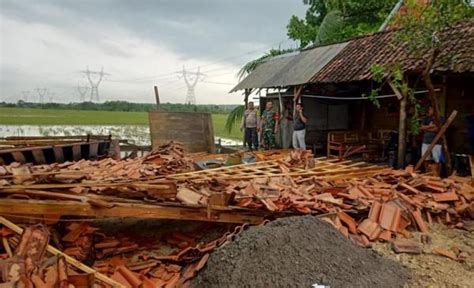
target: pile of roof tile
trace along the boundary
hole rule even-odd
[[[246,226],[230,226],[231,230],[215,240],[201,240],[209,229],[198,224],[196,230],[187,233],[174,231],[152,241],[136,239],[130,239],[131,235],[123,236],[107,235],[85,222],[74,222],[67,225],[63,233],[53,228],[48,229],[41,225],[31,226],[26,228],[20,238],[7,228],[2,228],[2,236],[9,244],[3,243],[4,247],[15,248],[14,254],[7,252],[0,254],[0,268],[3,276],[1,283],[8,283],[12,286],[21,282],[27,287],[68,287],[68,285],[86,281],[90,284],[95,281],[93,275],[81,275],[69,267],[63,257],[47,257],[46,247],[51,235],[59,235],[59,239],[53,239],[58,248],[62,248],[64,253],[84,263],[93,263],[92,268],[126,287],[179,287],[183,285],[197,273],[205,264],[211,251],[242,232]],[[81,287],[93,287],[85,285]]]
[[[0,176],[3,176],[0,181],[0,185],[17,184],[48,183],[77,183],[86,180],[89,182],[99,181],[103,182],[110,181],[130,181],[144,179],[148,179],[159,176],[185,172],[193,170],[193,162],[185,156],[182,144],[171,142],[170,143],[159,147],[146,156],[136,158],[121,160],[116,160],[111,158],[107,158],[100,160],[82,160],[75,162],[56,163],[47,165],[26,165],[14,162],[8,166],[0,166]],[[10,176],[10,178],[4,176]]]
[[[464,225],[463,219],[474,218],[474,187],[470,184],[471,179],[454,176],[444,179],[437,177],[413,173],[411,166],[405,170],[390,171],[391,173],[375,175],[374,177],[349,181],[347,186],[334,195],[342,198],[345,203],[351,203],[356,210],[347,212],[341,211],[334,217],[329,217],[328,220],[345,235],[360,245],[367,246],[372,241],[392,241],[393,239],[409,235],[409,230],[417,230],[423,233],[429,233],[427,223],[443,223],[460,228]],[[363,210],[369,211],[364,215]],[[341,187],[334,186],[336,190]]]
[[[49,165],[34,165],[14,163],[7,166],[0,166],[0,187],[7,197],[19,195],[30,198],[39,199],[75,200],[85,202],[101,207],[109,207],[110,196],[129,199],[140,199],[149,198],[161,200],[172,198],[176,195],[176,187],[174,183],[167,181],[162,181],[157,184],[148,184],[144,182],[166,175],[194,170],[192,161],[184,156],[182,144],[172,142],[158,148],[145,157],[122,160],[116,160],[109,158],[97,161],[82,160],[75,162],[56,163]],[[91,200],[90,194],[102,195]]]
[[[50,232],[44,227],[40,225],[26,227],[20,238],[11,231],[2,227],[1,234],[3,239],[3,245],[6,253],[1,255],[0,267],[2,287],[57,287],[64,288],[71,284],[78,287],[92,287],[94,278],[89,275],[79,273],[71,268],[66,262],[64,257],[52,256],[45,251],[50,238]]]
[[[30,199],[48,199],[87,202],[95,209],[108,209],[120,204],[153,203],[160,207],[183,207],[187,209],[206,208],[208,221],[214,221],[211,216],[212,209],[235,213],[243,223],[250,210],[262,219],[305,214],[321,215],[344,235],[362,246],[369,246],[372,241],[397,241],[415,229],[428,234],[427,223],[441,222],[458,227],[463,227],[463,219],[474,218],[474,190],[471,179],[453,176],[446,179],[414,173],[410,167],[405,170],[380,169],[362,178],[352,177],[344,179],[346,168],[339,166],[330,171],[331,175],[339,173],[343,177],[327,178],[304,172],[315,167],[316,161],[310,152],[300,150],[278,155],[263,154],[259,157],[274,157],[272,166],[277,176],[257,170],[251,178],[240,179],[219,177],[219,173],[177,180],[164,176],[192,170],[192,161],[185,156],[181,144],[171,143],[161,147],[145,157],[118,161],[111,159],[35,166],[14,164],[0,167],[0,195],[15,199],[18,203]],[[192,233],[172,233],[163,238],[144,243],[132,236],[107,235],[86,223],[67,224],[55,245],[63,252],[84,263],[93,260],[93,268],[128,287],[158,287],[185,283],[204,265],[211,251],[241,231],[242,227],[212,241],[201,241],[204,231],[197,230]],[[38,256],[37,262],[46,261],[48,265],[37,264],[33,270],[21,270],[20,275],[38,275],[37,280],[65,282],[60,258],[53,260]],[[5,252],[0,258],[14,259],[26,255],[9,253],[4,243]],[[14,235],[4,236],[13,247],[21,247]],[[166,246],[172,248],[169,253],[156,252]],[[20,268],[29,263],[20,259]],[[326,167],[331,167],[333,162],[326,162]],[[2,268],[4,272],[10,273],[8,268]],[[55,278],[52,271],[58,271]]]

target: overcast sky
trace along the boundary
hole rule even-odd
[[[207,77],[196,85],[197,103],[234,104],[242,101],[241,93],[227,94],[238,80],[235,75],[244,63],[261,55],[271,47],[292,47],[296,44],[286,38],[286,26],[291,15],[304,16],[305,8],[301,0],[166,0],[159,1],[91,0],[0,0],[1,57],[0,62],[0,101],[16,101],[22,98],[22,91],[30,91],[29,100],[39,101],[36,88],[48,87],[49,97],[61,102],[77,101],[80,97],[76,87],[89,85],[87,79],[80,71],[88,68],[97,71],[104,67],[104,72],[109,73],[99,87],[101,100],[125,100],[135,102],[154,102],[153,85],[158,85],[163,102],[184,103],[186,96],[186,85],[175,72],[181,70],[183,65],[193,72],[199,65]]]

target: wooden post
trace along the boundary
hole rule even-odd
[[[402,99],[400,101],[400,105],[399,126],[398,145],[397,168],[401,169],[402,168],[403,168],[405,164],[406,144],[406,122],[407,114],[406,110],[407,102],[407,97],[406,95],[402,95]]]
[[[470,165],[471,175],[471,183],[474,187],[474,155],[470,155],[468,156],[469,158]]]
[[[440,129],[436,135],[432,142],[428,147],[426,151],[422,156],[417,163],[415,167],[415,170],[419,169],[423,163],[431,153],[432,150],[441,137],[443,137],[447,129],[454,120],[458,112],[454,110],[449,117],[446,122]]]
[[[160,108],[160,103],[159,94],[158,87],[156,86],[154,86],[154,90],[156,102],[157,108]]]
[[[250,91],[252,90],[248,89],[245,89],[244,99],[244,103],[246,110],[248,106],[248,100],[250,93],[251,95]]]

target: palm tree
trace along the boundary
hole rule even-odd
[[[275,49],[272,48],[262,56],[247,63],[238,71],[237,75],[240,81],[242,79],[253,71],[261,64],[273,57],[285,54],[294,52],[298,50],[294,48],[282,49],[281,48]]]

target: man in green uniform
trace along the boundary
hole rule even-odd
[[[261,122],[262,128],[264,148],[268,150],[276,147],[275,139],[275,135],[278,129],[278,113],[273,111],[273,104],[270,100],[266,104],[266,108],[262,114],[261,118]]]

